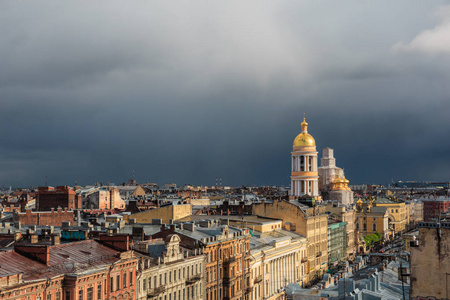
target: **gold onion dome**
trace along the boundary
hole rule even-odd
[[[334,184],[340,184],[345,183],[345,180],[343,178],[339,177],[334,180]]]
[[[316,145],[314,138],[309,134],[308,135],[307,128],[308,124],[305,119],[306,118],[303,118],[303,122],[301,123],[302,131],[295,139],[293,145],[295,147],[315,147]]]

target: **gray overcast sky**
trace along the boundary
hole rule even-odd
[[[0,1],[0,186],[17,186],[44,185],[46,175],[50,185],[90,184],[97,181],[120,183],[130,178],[134,169],[138,182],[214,185],[217,176],[227,185],[289,185],[291,148],[293,140],[300,131],[301,116],[306,112],[310,133],[315,137],[320,156],[323,147],[334,148],[338,166],[343,167],[351,183],[386,183],[392,180],[450,180],[450,143],[448,130],[450,123],[450,6],[447,1],[99,1]]]

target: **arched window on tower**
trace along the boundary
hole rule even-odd
[[[305,171],[305,158],[304,156],[300,156],[300,171]]]
[[[312,168],[313,162],[312,164],[313,158],[314,157],[310,156],[308,158],[308,171],[313,171]]]

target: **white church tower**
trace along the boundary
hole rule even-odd
[[[308,124],[303,117],[303,121],[301,124],[302,131],[295,139],[293,145],[293,150],[291,153],[291,198],[296,198],[302,196],[308,195],[314,198],[319,196],[318,180],[317,157],[316,144],[314,139],[307,131]]]

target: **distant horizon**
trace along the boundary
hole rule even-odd
[[[392,182],[387,184],[379,183],[367,183],[357,184],[349,183],[349,186],[360,185],[378,185],[389,186],[393,183],[402,181],[403,182],[412,182],[435,183],[450,183],[450,181],[442,181],[436,180],[438,181],[424,180],[400,180]],[[141,183],[137,181],[135,185],[140,185],[152,183],[156,184],[160,187],[169,184],[176,184],[177,188],[183,187],[189,185],[195,186],[214,187],[215,185],[188,184],[184,184],[180,185],[176,183],[172,182],[162,183],[161,184],[154,182],[149,182]],[[224,187],[238,188],[241,187],[269,187],[286,188],[290,188],[290,185],[221,185]],[[99,187],[104,186],[122,186],[125,182],[125,186],[129,186],[127,183],[128,180],[121,183],[105,183],[99,182]],[[49,184],[48,187],[67,186],[72,187],[76,186],[73,184],[59,184],[53,185]],[[85,187],[86,186],[96,186],[96,183],[92,183],[90,184],[77,184],[77,186]],[[20,186],[22,187],[12,187],[12,190],[19,189],[30,189],[31,187]],[[33,184],[32,189],[36,189],[39,187],[46,187],[46,185],[42,185],[34,186]],[[1,186],[1,191],[9,190],[9,187]]]

